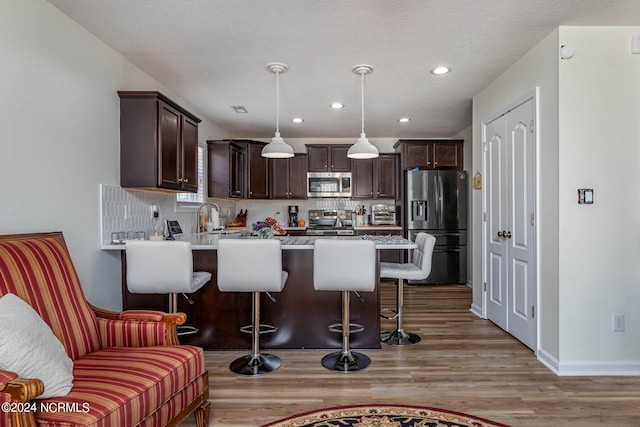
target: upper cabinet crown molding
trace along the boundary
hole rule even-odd
[[[175,192],[198,192],[198,125],[201,120],[159,92],[147,91],[119,91],[120,103],[120,166],[121,186],[125,187]]]

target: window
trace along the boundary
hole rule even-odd
[[[178,193],[176,199],[177,207],[196,207],[203,203],[205,198],[204,195],[204,150],[202,146],[198,146],[198,189],[197,193]]]

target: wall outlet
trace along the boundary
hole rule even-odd
[[[613,314],[613,332],[624,332],[625,328],[625,323],[624,314]]]
[[[154,205],[151,206],[151,212],[152,218],[158,218],[159,216],[159,210],[158,206],[154,204]]]

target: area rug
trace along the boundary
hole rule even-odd
[[[508,426],[488,420],[458,412],[435,408],[398,405],[386,405],[378,404],[374,405],[350,406],[330,408],[303,413],[261,426],[264,427],[508,427]]]

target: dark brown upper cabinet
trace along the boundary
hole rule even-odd
[[[245,176],[246,152],[244,147],[230,140],[220,140],[218,141],[207,141],[208,177],[208,196],[215,198],[245,198]]]
[[[351,160],[347,156],[347,152],[350,146],[351,145],[307,144],[308,168],[308,172],[325,172],[330,171],[343,172],[347,172],[351,171]]]
[[[261,155],[262,150],[266,143],[242,139],[236,140],[223,140],[207,141],[208,149],[208,196],[215,198],[230,198],[269,199],[269,176],[268,159]]]
[[[296,154],[295,157],[282,159],[270,159],[270,194],[272,199],[305,199],[307,196],[307,155],[303,154]]]
[[[246,166],[245,170],[246,178],[246,186],[245,197],[249,199],[269,199],[269,179],[268,158],[261,156],[262,150],[266,144],[262,142],[246,140],[234,140],[237,144],[244,147],[246,155]]]
[[[398,198],[398,160],[399,156],[396,154],[380,154],[379,158],[369,159],[358,159],[352,161],[352,168],[354,183],[353,198],[367,198],[394,199]]]
[[[120,174],[122,187],[161,190],[177,192],[198,192],[198,127],[199,119],[160,93],[149,91],[119,91],[120,103]]]
[[[417,168],[422,169],[457,170],[463,170],[463,140],[398,140],[394,146],[395,151],[400,153],[401,159],[401,169],[404,170]]]

